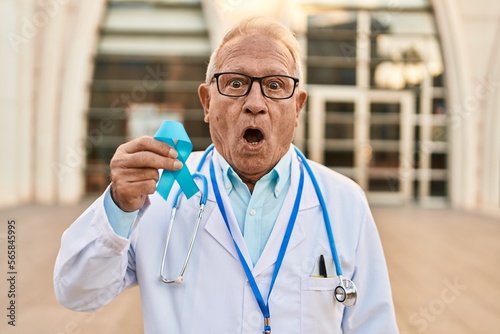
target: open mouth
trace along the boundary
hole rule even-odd
[[[244,133],[243,138],[250,144],[256,145],[261,142],[264,138],[264,137],[263,133],[259,130],[258,129],[248,128]]]

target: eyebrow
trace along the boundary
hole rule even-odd
[[[286,72],[287,71],[280,70],[273,69],[269,70],[265,70],[264,72],[264,76],[267,75],[291,75]],[[246,71],[241,67],[238,67],[234,68],[229,70],[229,69],[224,70],[224,72],[236,72],[249,75],[247,71]]]

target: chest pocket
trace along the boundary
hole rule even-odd
[[[319,333],[317,334],[329,333],[335,334],[342,333],[341,326],[342,313],[344,306],[336,301],[334,295],[334,290],[338,284],[338,278],[324,278],[306,277],[301,279],[301,333]]]

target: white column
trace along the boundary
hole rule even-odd
[[[500,121],[500,94],[496,93],[491,96],[488,102],[485,112],[485,130],[483,136],[482,135],[484,154],[482,164],[483,171],[482,176],[482,203],[486,209],[495,211],[500,213],[500,132],[498,128]],[[500,79],[500,74],[495,77]],[[496,88],[500,90],[500,87]]]
[[[39,79],[36,84],[38,88],[35,110],[36,110],[35,141],[35,201],[42,203],[54,203],[57,197],[56,180],[56,173],[53,169],[53,164],[57,158],[58,126],[58,114],[60,102],[60,81],[66,45],[65,35],[69,26],[66,22],[67,14],[66,9],[68,3],[61,4],[56,8],[47,8],[43,2],[41,7],[37,7],[33,16],[35,25],[40,27],[37,37],[40,43],[39,54]]]
[[[59,134],[57,160],[54,164],[57,179],[59,203],[72,203],[78,201],[84,193],[84,170],[87,152],[85,147],[86,131],[86,112],[89,101],[89,87],[91,82],[94,65],[94,57],[99,36],[99,28],[107,1],[101,0],[78,2],[71,14],[71,24],[74,28],[71,37],[64,63],[65,70],[62,77],[61,86],[64,93],[61,97],[59,125],[58,130]],[[102,124],[98,131],[107,131],[112,124]]]
[[[464,164],[464,172],[462,180],[464,184],[463,200],[463,207],[467,209],[475,209],[478,205],[478,172],[479,150],[480,148],[478,144],[479,128],[478,122],[480,109],[476,108],[471,109],[465,104],[464,113],[471,115],[463,119],[463,130],[460,137],[463,149],[463,157],[462,164]],[[467,88],[465,96],[465,100],[461,99],[460,103],[467,103],[467,99],[473,96],[472,89],[469,89],[470,84],[466,83]]]
[[[0,67],[1,71],[0,80],[0,156],[2,160],[0,164],[0,207],[16,204],[19,199],[19,193],[16,180],[18,177],[18,173],[16,164],[18,159],[18,151],[16,148],[17,140],[18,118],[18,92],[17,88],[18,76],[18,55],[12,41],[18,33],[18,3],[13,0],[5,1],[0,1],[0,36],[3,36],[0,40]]]
[[[470,63],[467,58],[463,29],[460,19],[461,15],[454,0],[432,0],[441,41],[446,72],[448,116],[449,144],[449,193],[452,206],[463,208],[472,207],[476,193],[475,180],[477,176],[475,168],[477,160],[474,150],[476,141],[474,135],[475,117],[465,120],[466,115],[461,108],[465,99],[469,95]]]
[[[482,203],[485,208],[494,212],[500,213],[500,132],[498,128],[500,124],[500,66],[498,61],[500,54],[498,47],[492,47],[490,59],[487,69],[491,76],[478,95],[484,95],[485,99],[483,115],[484,113],[484,131],[482,137],[484,152],[482,162]],[[497,46],[500,41],[500,24],[497,24],[496,40],[494,40],[493,45]],[[500,12],[496,21],[500,23]]]
[[[17,88],[19,93],[18,113],[19,121],[17,132],[17,152],[18,156],[17,163],[17,168],[18,176],[16,181],[18,185],[19,199],[21,203],[30,202],[33,198],[33,186],[34,140],[33,128],[34,118],[34,76],[35,70],[34,63],[35,57],[34,50],[35,50],[32,38],[30,38],[19,48],[18,55],[19,66],[18,67],[18,84]],[[18,26],[21,32],[27,28],[25,20],[33,17],[35,2],[34,0],[22,0],[17,2],[20,9],[18,15]],[[26,38],[31,37],[28,30],[23,33],[27,34]]]

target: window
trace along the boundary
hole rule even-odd
[[[322,151],[314,154],[316,159],[354,179],[369,193],[387,193],[403,191],[414,199],[422,201],[447,197],[447,134],[445,118],[446,110],[443,75],[444,71],[439,41],[429,3],[425,1],[408,1],[392,9],[388,1],[359,1],[351,2],[333,1],[327,5],[321,1],[307,1],[307,30],[303,37],[307,45],[306,73],[309,92],[307,146],[310,151]],[[324,138],[316,138],[319,126]],[[319,112],[325,115],[312,116]],[[323,124],[318,123],[318,119],[324,120]]]
[[[170,119],[182,121],[193,143],[194,150],[203,150],[211,143],[208,127],[203,121],[203,111],[197,95],[198,85],[205,80],[205,72],[210,53],[207,31],[199,2],[193,1],[179,3],[166,1],[150,2],[127,2],[112,0],[108,2],[107,14],[104,21],[95,65],[94,76],[91,88],[90,106],[88,111],[86,187],[86,192],[102,192],[108,184],[108,166],[113,154],[119,145],[134,137],[142,135],[153,135],[163,120]]]

